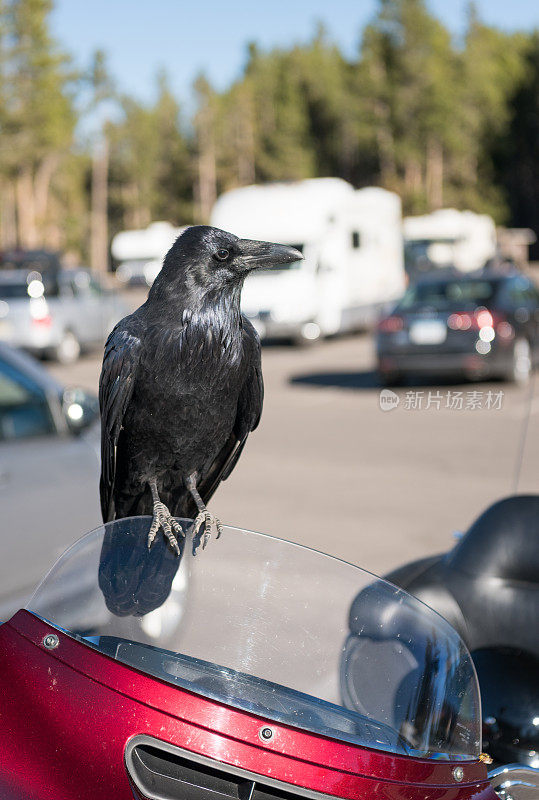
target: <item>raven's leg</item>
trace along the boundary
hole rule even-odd
[[[166,505],[161,502],[158,493],[156,479],[151,479],[149,483],[152,495],[153,503],[153,519],[148,536],[148,549],[150,548],[160,527],[162,528],[165,535],[173,550],[180,556],[180,552],[176,534],[184,535],[182,529],[178,522],[172,517],[169,510]]]
[[[193,536],[196,537],[202,525],[204,525],[203,542],[203,548],[204,550],[211,537],[212,524],[215,526],[217,533],[217,540],[222,533],[223,527],[221,521],[214,515],[208,511],[196,487],[196,474],[192,474],[185,480],[186,487],[192,496],[197,506],[199,512],[193,523]]]

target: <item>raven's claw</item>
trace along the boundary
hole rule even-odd
[[[179,524],[172,516],[167,506],[160,501],[154,502],[153,513],[153,518],[148,536],[148,549],[150,549],[159,529],[162,529],[171,547],[179,557],[180,551],[177,538],[177,534],[184,536],[183,530]]]
[[[202,549],[205,549],[211,537],[212,526],[217,530],[216,540],[221,536],[223,529],[221,521],[206,509],[198,513],[193,523],[192,531],[193,533],[193,552],[194,556],[200,544],[200,539],[199,532],[203,525],[202,544]]]

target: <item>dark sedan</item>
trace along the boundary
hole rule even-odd
[[[25,605],[37,582],[60,554],[80,535],[100,523],[98,496],[99,458],[99,416],[97,399],[80,389],[63,387],[32,357],[0,342],[0,501],[1,505],[0,544],[0,622],[8,618],[19,608]]]
[[[385,384],[395,384],[409,376],[433,375],[462,376],[472,379],[491,377],[526,383],[539,357],[539,292],[531,280],[521,273],[499,274],[486,270],[480,274],[446,277],[434,276],[422,280],[411,286],[389,316],[382,319],[377,328],[377,354],[380,379]]]

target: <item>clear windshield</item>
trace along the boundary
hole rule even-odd
[[[11,299],[29,299],[28,284],[26,281],[20,283],[10,282],[0,282],[0,298]]]
[[[83,537],[58,561],[31,599],[27,609],[110,657],[179,687],[270,719],[333,738],[381,750],[425,758],[477,758],[480,749],[478,685],[471,657],[456,632],[437,614],[401,590],[349,564],[297,545],[238,529],[225,528],[223,535],[195,555],[189,532],[178,559],[159,535],[149,552],[146,546],[150,518],[139,517],[110,523]]]

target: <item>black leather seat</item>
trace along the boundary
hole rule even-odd
[[[489,507],[472,525],[466,534],[449,553],[410,564],[389,574],[386,578],[421,599],[445,617],[460,633],[470,650],[489,647],[508,647],[529,652],[539,657],[539,495],[518,495],[506,498]]]

